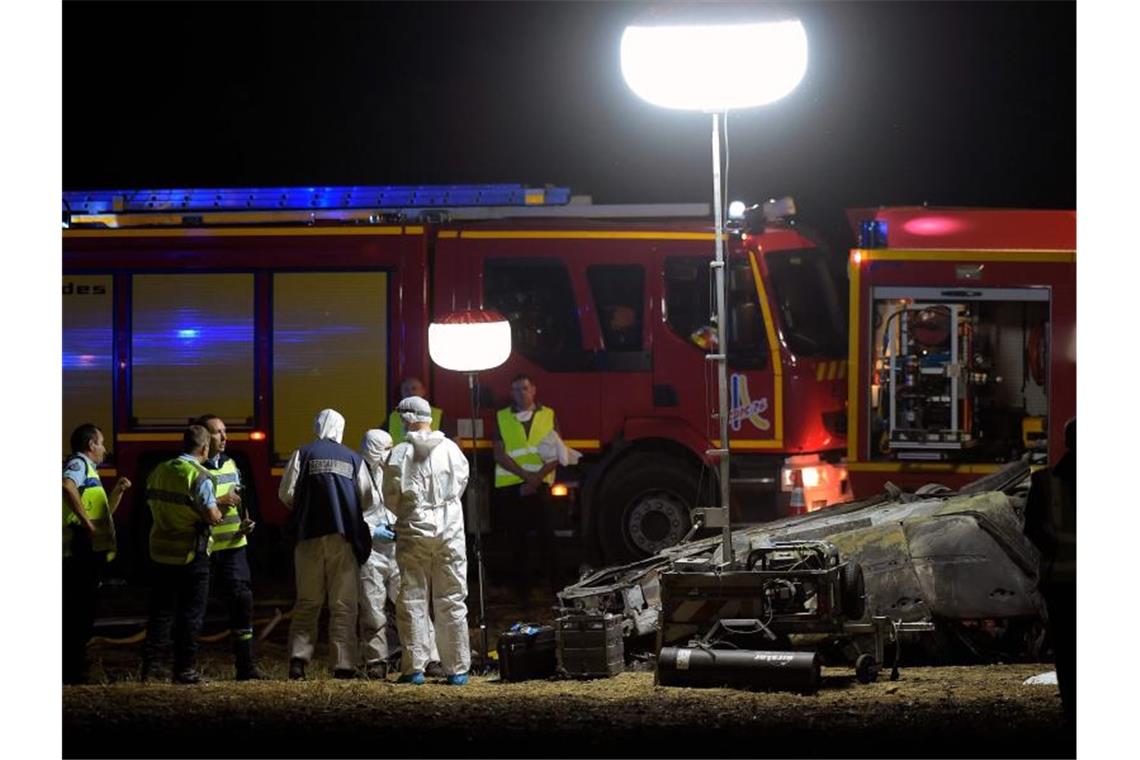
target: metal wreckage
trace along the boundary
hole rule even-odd
[[[723,564],[721,536],[685,541],[643,560],[591,573],[557,594],[565,615],[620,617],[626,658],[656,660],[658,682],[693,685],[761,684],[810,690],[819,687],[819,664],[854,664],[860,681],[874,680],[883,664],[911,663],[988,662],[1039,657],[1044,641],[1044,603],[1036,589],[1038,553],[1023,532],[1030,469],[1024,459],[956,491],[930,485],[908,495],[891,486],[877,497],[732,531],[733,564]],[[767,674],[746,674],[757,667],[767,668]],[[757,655],[744,662],[740,650]]]

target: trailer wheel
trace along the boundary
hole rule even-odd
[[[841,605],[844,616],[849,620],[854,621],[862,619],[865,613],[866,606],[865,580],[861,566],[850,559],[843,568],[841,595]]]
[[[697,497],[699,471],[676,457],[636,453],[619,462],[603,482],[598,503],[601,511],[599,523],[600,545],[608,561],[627,562],[647,557],[679,542],[686,534],[691,526],[690,512]]]
[[[855,663],[855,670],[857,679],[864,684],[868,684],[874,682],[877,678],[880,668],[879,663],[877,663],[872,655],[864,653],[858,656]]]

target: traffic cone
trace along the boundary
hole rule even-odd
[[[790,499],[790,507],[789,514],[794,516],[806,514],[807,512],[804,490],[802,470],[795,469],[792,475],[792,489]]]

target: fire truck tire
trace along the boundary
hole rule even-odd
[[[845,617],[851,621],[862,620],[866,610],[866,601],[865,582],[863,570],[859,564],[849,560],[843,568],[842,578],[841,599],[842,610]]]
[[[613,470],[607,474],[599,495],[599,542],[607,561],[626,562],[644,558],[679,542],[691,528],[690,510],[696,505],[699,476],[699,470],[676,457],[661,454],[635,453],[616,463]]]

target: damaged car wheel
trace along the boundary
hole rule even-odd
[[[855,663],[855,668],[856,676],[860,683],[867,684],[874,682],[878,677],[880,666],[876,661],[872,655],[864,653],[859,655]]]
[[[849,560],[843,567],[841,597],[842,612],[849,621],[857,621],[862,619],[866,610],[866,600],[865,581],[862,567],[856,562]]]

